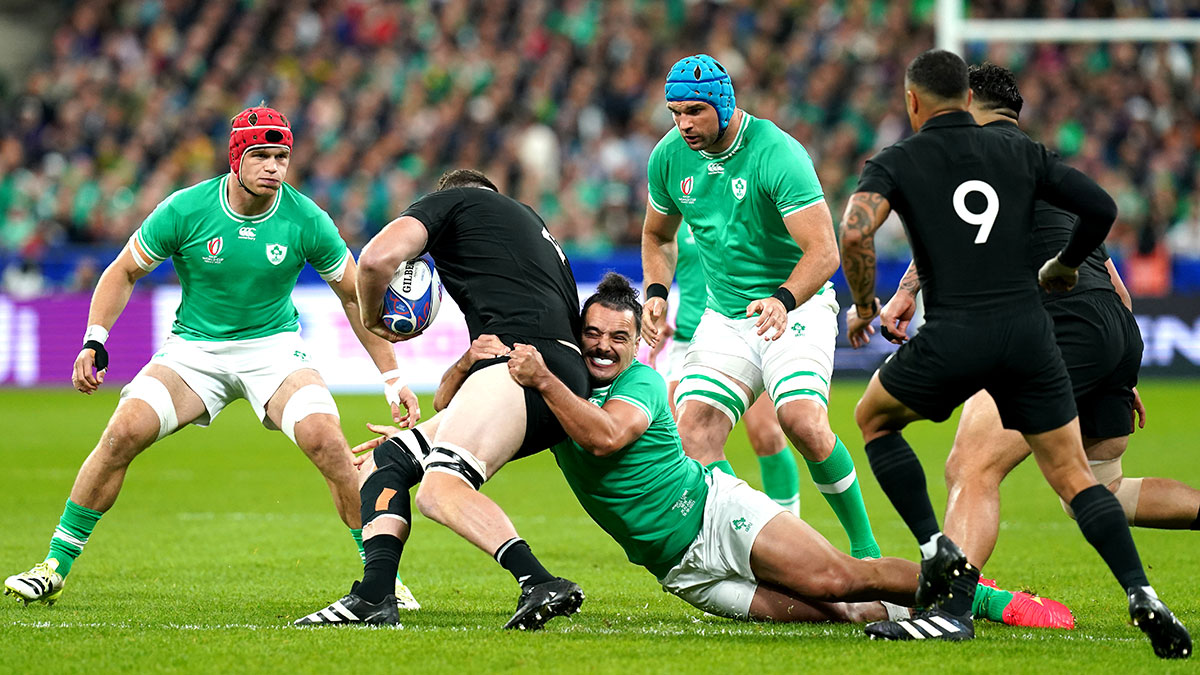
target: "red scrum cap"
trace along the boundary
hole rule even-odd
[[[293,145],[293,135],[287,118],[281,113],[269,107],[259,106],[246,109],[233,118],[229,144],[229,158],[231,170],[235,175],[239,175],[242,159],[249,150],[262,147],[286,147],[290,150]]]

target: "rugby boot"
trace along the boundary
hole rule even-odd
[[[554,579],[524,588],[519,598],[516,612],[504,626],[505,629],[536,630],[541,628],[552,618],[559,616],[568,616],[578,611],[585,597],[581,588],[572,581],[559,577]]]
[[[65,581],[63,576],[55,571],[48,562],[41,562],[25,573],[10,576],[6,579],[4,593],[13,596],[27,604],[38,600],[52,606],[61,596]]]
[[[1192,651],[1192,641],[1187,630],[1164,603],[1160,600],[1146,587],[1135,587],[1127,589],[1130,616],[1134,625],[1138,627],[1150,638],[1155,654],[1161,658],[1189,658]]]
[[[387,595],[378,603],[370,603],[354,593],[359,584],[355,581],[350,593],[325,608],[304,617],[294,622],[296,626],[358,623],[382,625],[395,625],[400,623],[396,595]]]
[[[953,596],[952,585],[955,579],[973,569],[962,550],[947,536],[941,535],[938,539],[936,552],[932,557],[922,560],[916,595],[917,606],[932,607],[942,604]]]
[[[953,615],[939,608],[915,612],[911,618],[888,621],[873,622],[864,627],[864,632],[872,639],[897,640],[933,640],[956,641],[970,640],[975,637],[972,618],[969,612],[962,616]]]

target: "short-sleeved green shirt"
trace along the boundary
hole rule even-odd
[[[770,121],[744,114],[740,126],[726,133],[737,133],[731,146],[719,155],[690,149],[677,130],[673,128],[655,147],[648,163],[649,206],[666,215],[680,214],[690,226],[702,259],[708,287],[708,307],[728,317],[744,317],[749,302],[769,296],[786,280],[803,254],[783,223],[783,218],[825,200],[810,157],[802,145]]]
[[[601,408],[609,400],[618,400],[631,404],[643,412],[650,421],[648,429],[630,445],[606,457],[594,456],[569,439],[551,449],[567,481],[588,514],[622,546],[631,562],[644,566],[659,579],[680,562],[685,551],[699,533],[708,492],[707,469],[684,454],[668,404],[665,381],[651,368],[636,361],[610,384],[592,391],[589,400]]]
[[[350,253],[330,217],[320,207],[286,183],[282,185],[269,211],[249,218],[233,211],[225,190],[226,175],[175,192],[157,206],[135,233],[134,259],[146,270],[171,257],[183,290],[172,332],[188,340],[220,341],[256,338],[299,329],[298,314],[290,296],[300,272],[307,261],[327,280],[340,279]]]
[[[675,275],[675,281],[679,288],[678,306],[675,321],[675,339],[682,341],[691,341],[707,304],[707,286],[702,262],[690,227],[686,222],[681,224],[677,236],[677,247],[678,251]]]

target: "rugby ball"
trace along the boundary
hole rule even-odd
[[[382,312],[383,323],[392,332],[402,335],[413,335],[427,329],[438,313],[443,290],[432,258],[426,255],[419,258],[407,261],[398,268],[385,291]]]

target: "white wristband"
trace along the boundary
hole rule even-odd
[[[386,383],[387,381],[392,379],[399,378],[402,374],[401,370],[397,368],[384,372],[380,374],[381,379]]]
[[[102,346],[105,344],[109,336],[109,331],[102,326],[98,325],[89,325],[85,332],[84,342],[93,341],[99,342]]]

